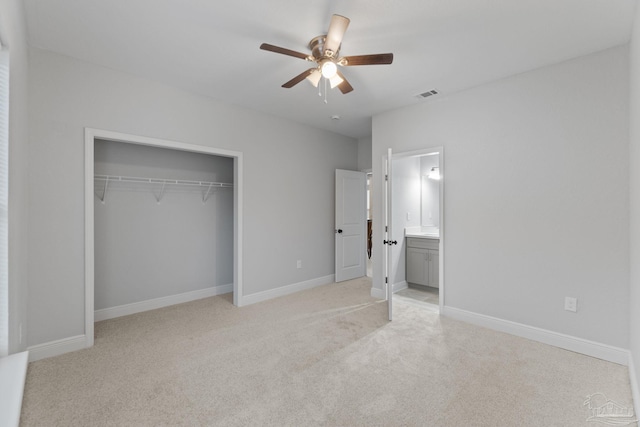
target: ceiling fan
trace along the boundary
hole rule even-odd
[[[325,77],[333,88],[337,86],[343,94],[351,92],[353,88],[338,69],[338,65],[343,66],[374,65],[392,64],[394,54],[390,53],[339,57],[342,39],[350,22],[349,18],[339,15],[333,14],[327,34],[315,37],[310,41],[308,46],[311,51],[309,55],[299,52],[265,43],[261,44],[260,49],[291,56],[316,63],[317,65],[301,73],[281,86],[285,88],[291,88],[305,79],[309,80],[316,88],[321,78]]]

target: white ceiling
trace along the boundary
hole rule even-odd
[[[266,112],[356,138],[371,135],[371,116],[377,113],[430,100],[418,100],[415,95],[434,88],[441,92],[439,97],[486,82],[626,43],[630,39],[636,0],[310,0],[50,0],[24,0],[30,45],[161,82],[222,101]],[[310,62],[258,49],[263,42],[307,53],[309,39],[325,33],[333,12],[349,17],[351,23],[343,40],[341,55],[352,55],[393,52],[394,64],[343,68],[343,73],[356,90],[344,96],[336,88],[328,93],[328,105],[317,94],[317,89],[305,81],[290,89],[280,88],[282,84],[311,66]],[[330,120],[331,115],[340,115],[341,121]]]

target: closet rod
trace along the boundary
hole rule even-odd
[[[104,185],[101,197],[98,196],[103,204],[105,203],[105,197],[109,183],[116,182],[147,184],[161,184],[162,186],[159,195],[155,195],[157,201],[159,204],[165,193],[166,186],[169,185],[203,187],[207,188],[206,194],[203,195],[202,202],[205,204],[210,194],[216,190],[222,188],[232,188],[235,186],[230,183],[203,181],[181,180],[158,178],[153,178],[107,175],[94,175],[94,180],[99,181],[104,181]]]
[[[121,182],[136,183],[163,184],[170,185],[177,185],[200,186],[205,187],[228,188],[233,188],[233,184],[229,183],[204,181],[180,180],[160,178],[133,177],[129,176],[97,175],[96,175],[94,177],[95,180],[111,182],[117,181]]]

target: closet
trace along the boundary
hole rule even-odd
[[[94,304],[96,321],[144,310],[233,291],[234,243],[234,162],[232,158],[200,153],[96,139],[94,155],[94,218],[95,264]]]

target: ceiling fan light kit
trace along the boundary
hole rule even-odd
[[[331,20],[327,34],[314,37],[309,43],[310,55],[265,43],[261,44],[260,49],[294,57],[317,63],[316,67],[308,69],[281,86],[285,88],[291,88],[306,78],[314,87],[318,87],[320,81],[322,77],[328,80],[331,88],[338,87],[343,94],[350,93],[354,89],[339,70],[338,66],[376,65],[391,64],[393,60],[393,53],[339,57],[342,39],[350,22],[348,18],[334,13]]]
[[[337,65],[332,61],[328,59],[329,60],[324,60],[320,66],[322,76],[328,79],[332,79],[336,75],[337,71]]]

